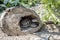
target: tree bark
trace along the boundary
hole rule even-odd
[[[38,14],[37,14],[32,10],[26,8],[22,6],[18,6],[20,7],[13,7],[6,10],[2,13],[1,19],[1,23],[2,31],[5,33],[9,36],[15,36],[24,35],[28,33],[33,33],[37,31],[41,28],[42,24],[42,23]]]

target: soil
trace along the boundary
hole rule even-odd
[[[47,22],[43,23],[43,25],[40,30],[34,33],[21,36],[9,36],[2,31],[0,27],[0,40],[60,40],[60,25],[56,24],[54,24],[54,23],[50,21],[51,22]],[[38,7],[40,7],[39,5]],[[34,6],[34,8],[35,8],[35,7]],[[1,22],[1,21],[0,20],[0,22]]]

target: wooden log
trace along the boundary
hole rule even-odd
[[[42,23],[38,14],[37,14],[32,10],[26,8],[22,6],[17,6],[19,7],[13,7],[6,10],[2,13],[1,19],[2,23],[1,21],[2,26],[1,24],[2,30],[3,32],[10,36],[15,36],[24,35],[28,33],[33,33],[37,31],[41,28],[42,24]]]

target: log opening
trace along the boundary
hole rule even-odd
[[[30,16],[26,16],[22,17],[19,23],[19,24],[21,28],[21,30],[26,30],[30,28],[35,28],[39,26],[39,22],[37,22],[37,18],[35,17],[31,17],[34,15],[28,15]]]

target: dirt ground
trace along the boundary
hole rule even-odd
[[[52,23],[51,24],[49,23],[47,24],[45,23],[40,30],[32,34],[29,34],[21,36],[7,36],[7,34],[3,33],[3,32],[0,27],[0,40],[60,40],[60,26]],[[38,7],[40,7],[39,5]],[[35,9],[35,7],[33,8]],[[37,10],[35,10],[35,11],[36,11]]]

